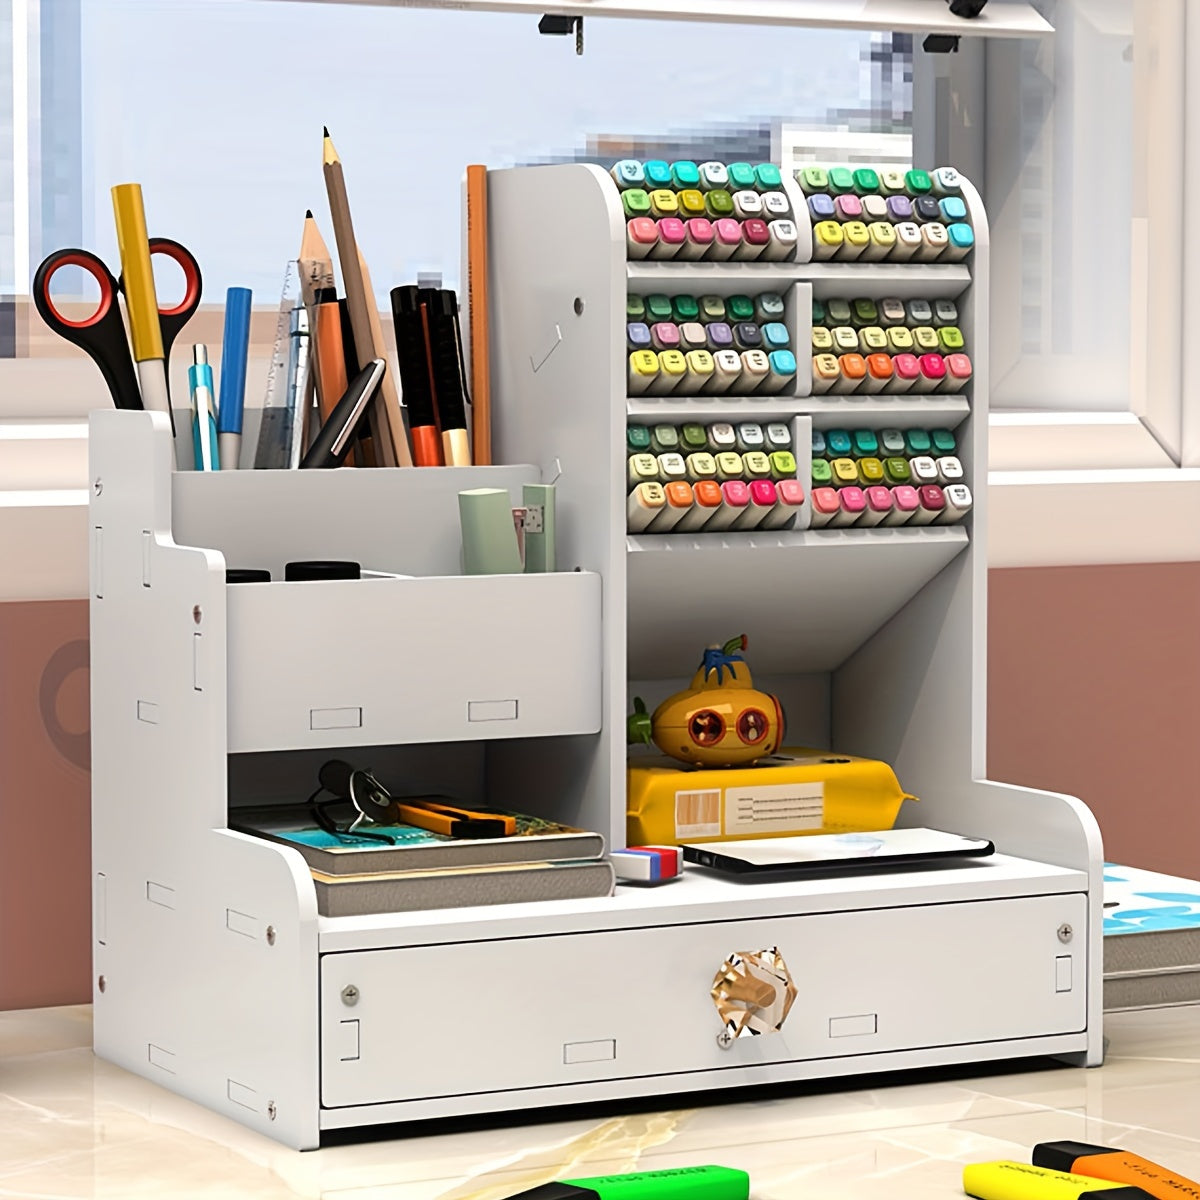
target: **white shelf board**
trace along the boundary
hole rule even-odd
[[[1087,873],[998,853],[964,866],[796,881],[743,884],[703,869],[688,866],[680,880],[655,888],[618,885],[615,897],[416,912],[318,918],[319,951],[324,953],[388,947],[641,927],[651,924],[677,924],[864,909],[1081,892],[1087,890]],[[920,805],[914,807],[914,820],[920,817]]]
[[[721,632],[713,627],[712,613],[724,613],[752,638],[756,660],[770,675],[834,670],[968,545],[968,533],[960,526],[915,528],[627,535],[628,611],[638,619],[629,621],[628,658],[631,678],[674,678],[695,656],[695,647],[710,644]]]
[[[627,261],[627,276],[630,292],[653,292],[725,295],[742,293],[755,294],[765,291],[782,291],[794,284],[803,281],[809,265],[793,262],[715,262],[665,260],[661,261]]]
[[[627,417],[634,421],[661,423],[699,421],[787,421],[796,416],[811,416],[814,429],[847,428],[954,428],[970,414],[969,402],[963,396],[827,396],[714,396],[710,397],[661,395],[629,397],[626,404]]]
[[[1054,30],[1025,0],[994,0],[978,18],[967,20],[954,17],[943,0],[856,0],[852,3],[830,0],[575,0],[568,4],[545,0],[425,0],[319,0],[324,3],[366,3],[389,6],[540,15],[545,13],[622,18],[636,18],[785,26],[903,31],[918,34],[942,32],[979,36],[1042,36]]]
[[[812,283],[814,298],[876,299],[898,295],[903,298],[952,299],[960,295],[971,284],[971,274],[965,263],[862,263],[833,261],[799,265],[798,279]]]

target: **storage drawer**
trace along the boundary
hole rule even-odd
[[[1076,1032],[1086,1028],[1086,896],[1066,894],[1016,899],[332,954],[321,959],[322,1104],[335,1107],[842,1056]],[[798,995],[780,1034],[740,1038],[727,1050],[716,1043],[721,1025],[709,991],[726,955],[778,946],[795,982]],[[1066,945],[1056,935],[1063,923],[1081,932]]]
[[[230,752],[595,733],[600,729],[601,577],[588,571],[549,574],[370,579],[343,581],[244,584],[228,588],[228,743]]]

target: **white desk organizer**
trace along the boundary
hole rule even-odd
[[[96,1053],[297,1148],[318,1146],[322,1129],[1034,1055],[1101,1061],[1100,835],[1079,800],[985,781],[987,220],[973,188],[965,187],[978,245],[967,265],[626,263],[620,198],[603,170],[569,165],[492,172],[489,195],[497,458],[560,464],[558,576],[459,577],[456,492],[466,486],[519,486],[540,477],[535,467],[172,475],[166,419],[156,414],[92,414],[92,619]],[[970,867],[752,886],[692,874],[662,889],[620,889],[616,898],[337,918],[319,917],[311,878],[298,852],[228,830],[228,809],[247,770],[293,801],[295,766],[347,746],[409,756],[432,782],[451,779],[466,799],[490,799],[603,831],[611,845],[624,845],[624,721],[633,692],[655,701],[690,678],[702,646],[747,631],[754,674],[784,697],[794,742],[886,759],[920,800],[900,820],[993,839],[999,853]],[[625,537],[625,420],[659,414],[792,420],[795,427],[954,426],[976,503],[966,527]],[[625,291],[642,291],[787,292],[798,348],[807,347],[810,295],[957,297],[975,373],[970,396],[834,397],[719,398],[625,398]],[[778,945],[800,992],[781,1033],[720,1044],[710,985],[727,954]],[[225,586],[223,568],[340,556],[413,579]],[[790,186],[803,235],[806,207]]]

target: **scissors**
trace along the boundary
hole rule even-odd
[[[128,339],[117,296],[123,289],[123,280],[115,278],[104,263],[93,253],[79,249],[62,249],[52,253],[39,265],[33,281],[33,298],[37,310],[49,328],[68,341],[84,350],[99,367],[117,409],[140,409],[144,407]],[[185,276],[185,292],[179,304],[159,311],[165,362],[169,362],[172,345],[179,333],[198,307],[202,292],[202,277],[196,258],[180,243],[164,238],[150,238],[148,244],[151,255],[164,255],[179,265]],[[100,288],[100,300],[96,311],[82,320],[72,320],[58,311],[50,292],[51,281],[58,271],[69,266],[79,267],[92,276]]]

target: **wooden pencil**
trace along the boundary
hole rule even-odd
[[[332,256],[321,234],[311,209],[306,212],[299,257],[302,300],[306,307],[314,306],[316,293],[321,290],[335,288],[334,272]]]
[[[361,258],[354,235],[342,165],[326,127],[323,144],[323,168],[357,357],[361,363],[387,357],[381,336],[376,343],[370,317],[372,311],[376,312],[376,327],[379,323],[375,300],[364,279]],[[390,368],[384,375],[375,401],[370,407],[369,416],[376,453],[381,456],[385,466],[406,465],[411,462],[395,383]]]
[[[473,462],[477,465],[490,465],[492,460],[490,399],[487,213],[487,168],[473,163],[466,168],[466,203],[468,234],[468,288]]]

